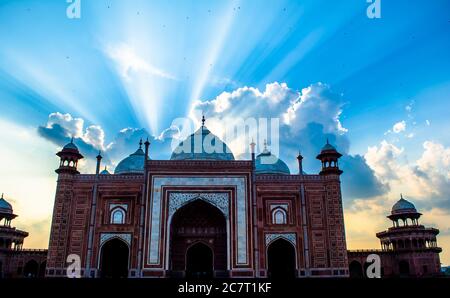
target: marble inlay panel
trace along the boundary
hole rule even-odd
[[[236,230],[237,260],[237,264],[247,264],[248,261],[247,254],[248,237],[247,232],[247,189],[245,177],[240,176],[208,177],[162,176],[153,177],[152,186],[151,201],[152,203],[150,207],[151,220],[150,235],[148,251],[149,264],[160,264],[160,233],[162,224],[161,220],[162,216],[162,187],[167,185],[176,186],[223,186],[227,187],[231,186],[236,188]],[[223,206],[218,208],[222,210]]]

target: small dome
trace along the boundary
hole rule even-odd
[[[255,161],[256,171],[257,174],[282,174],[289,175],[290,171],[288,167],[282,160],[278,158],[269,151],[265,149],[264,151],[257,156]]]
[[[9,204],[3,197],[3,193],[0,199],[0,212],[3,213],[13,213],[13,210],[11,204]]]
[[[414,205],[410,202],[402,198],[394,204],[391,211],[391,214],[410,213],[416,213],[417,211]]]
[[[110,173],[105,166],[105,169],[100,172],[99,174],[102,175],[110,175]]]
[[[119,163],[115,169],[114,174],[143,174],[144,170],[145,154],[140,145],[139,149],[138,150],[121,161]]]
[[[324,151],[336,151],[336,148],[329,143],[328,139],[327,138],[327,143],[323,146],[321,150]]]
[[[73,150],[78,152],[79,151],[77,146],[73,143],[73,137],[70,142],[63,147],[63,151],[69,150]]]
[[[235,160],[234,156],[226,144],[221,141],[218,137],[213,134],[203,125],[193,134],[192,134],[179,144],[172,153],[170,160]]]

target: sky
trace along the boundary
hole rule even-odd
[[[105,165],[112,171],[119,161],[136,150],[140,138],[149,136],[152,142],[150,156],[154,159],[168,159],[174,144],[178,143],[186,132],[176,119],[189,119],[191,133],[204,114],[211,131],[223,138],[226,127],[245,119],[279,119],[278,138],[270,141],[271,148],[288,164],[292,173],[297,173],[296,156],[300,150],[304,158],[304,170],[311,174],[319,172],[320,162],[314,159],[327,139],[342,153],[342,185],[347,242],[349,249],[380,248],[379,242],[374,234],[392,225],[386,217],[402,192],[423,214],[421,221],[425,225],[439,228],[438,244],[442,247],[441,262],[450,265],[450,71],[450,0],[412,0],[380,1],[380,18],[368,18],[366,0],[330,1],[244,0],[238,1],[158,1],[80,0],[79,18],[71,18],[66,0],[38,1],[3,1],[0,6],[0,190],[19,216],[14,222],[17,227],[31,232],[23,246],[33,248],[47,248],[56,182],[57,151],[73,137],[85,158],[80,165],[81,172],[94,173],[97,150],[103,151]],[[245,158],[246,139],[238,136],[227,141],[237,158]],[[257,149],[261,152],[263,139],[259,136]]]

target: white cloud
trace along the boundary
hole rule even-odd
[[[83,136],[83,140],[87,143],[92,145],[96,148],[100,150],[104,150],[105,133],[101,127],[97,125],[92,125],[88,127],[87,127],[85,132]]]
[[[320,83],[313,84],[299,92],[288,87],[286,83],[275,82],[266,85],[264,90],[252,87],[243,87],[230,92],[223,92],[213,99],[208,101],[195,101],[191,109],[190,117],[199,125],[202,114],[206,115],[208,127],[221,137],[225,137],[225,128],[253,118],[257,121],[261,118],[268,119],[279,119],[280,129],[278,137],[282,136],[288,138],[288,135],[295,137],[311,123],[315,123],[323,127],[322,133],[327,133],[341,135],[347,131],[340,122],[340,115],[342,111],[342,100],[341,96],[331,91],[328,85]],[[235,136],[240,139],[225,140],[234,153],[241,153],[247,151],[250,141],[240,136]],[[255,140],[260,146],[263,140]]]
[[[374,171],[376,176],[384,183],[390,185],[391,197],[397,198],[399,193],[404,193],[413,198],[421,201],[422,204],[432,207],[438,207],[450,209],[450,148],[446,148],[442,144],[430,141],[423,142],[423,146],[424,150],[420,158],[413,162],[409,162],[404,149],[400,149],[394,145],[383,140],[379,146],[369,147],[365,157],[369,165]]]
[[[101,127],[97,125],[93,125],[89,126],[84,129],[84,119],[72,117],[70,113],[63,114],[59,112],[50,113],[45,127],[40,127],[40,134],[48,139],[54,140],[65,141],[67,137],[73,137],[76,139],[82,139],[87,144],[98,150],[104,150],[105,133]]]
[[[397,159],[403,152],[403,148],[399,148],[394,145],[389,143],[384,139],[379,146],[375,146],[369,147],[367,152],[364,157],[368,165],[372,168],[379,179],[386,183],[391,179],[397,177],[398,168]]]
[[[406,123],[405,121],[401,121],[396,123],[393,125],[392,131],[395,133],[399,133],[402,132],[406,130]]]
[[[50,128],[55,124],[60,126],[66,130],[68,136],[77,138],[83,136],[83,130],[84,120],[81,118],[73,118],[69,113],[63,114],[59,112],[56,112],[49,115],[46,127]]]

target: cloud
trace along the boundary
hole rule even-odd
[[[412,199],[422,208],[429,209],[436,207],[445,209],[450,211],[450,149],[437,142],[427,141],[423,142],[423,153],[416,161],[409,162],[405,150],[383,140],[379,146],[369,147],[365,157],[369,166],[372,168],[379,180],[390,187],[392,196],[397,197],[400,192]]]
[[[266,85],[264,90],[252,87],[244,87],[228,92],[223,92],[215,98],[202,102],[198,101],[193,103],[189,116],[199,126],[202,114],[207,115],[207,127],[224,140],[231,148],[236,157],[247,158],[251,136],[256,136],[255,140],[258,144],[257,151],[262,152],[264,138],[268,138],[271,151],[285,161],[293,173],[298,172],[296,157],[300,149],[304,158],[304,170],[308,173],[319,173],[321,164],[315,157],[320,151],[327,138],[343,155],[341,166],[346,173],[342,176],[344,199],[350,202],[355,199],[364,199],[385,193],[389,186],[381,181],[366,161],[366,157],[348,154],[350,143],[346,134],[347,130],[340,121],[344,103],[342,95],[333,92],[328,85],[321,83],[313,84],[299,91],[289,88],[286,83],[275,82]],[[136,150],[140,139],[150,138],[150,159],[165,159],[169,158],[173,148],[186,134],[185,123],[177,123],[152,137],[145,129],[135,128],[125,128],[118,132],[107,145],[104,131],[98,125],[92,125],[84,129],[84,121],[69,114],[51,113],[47,125],[38,128],[40,135],[58,145],[62,146],[69,141],[69,136],[76,134],[76,143],[83,154],[95,162],[96,149],[103,148],[104,162],[112,168],[121,160]],[[254,119],[262,127],[260,119],[267,119],[268,130],[276,128],[275,132],[263,138],[257,131],[241,131],[228,136],[226,129],[244,123],[249,119]],[[92,171],[95,167],[92,163],[85,166]],[[192,133],[191,126],[188,133]]]
[[[80,118],[73,118],[69,113],[63,114],[59,112],[54,112],[56,113],[52,113],[48,116],[48,120],[45,128],[50,128],[56,125],[60,126],[66,133],[66,136],[71,137],[78,138],[82,136],[83,132],[84,120]]]
[[[94,171],[96,162],[95,158],[100,150],[102,151],[102,164],[108,166],[108,168],[113,168],[124,158],[138,149],[140,140],[144,141],[148,138],[151,143],[149,157],[157,159],[165,159],[170,157],[172,140],[177,140],[179,133],[178,127],[172,126],[166,129],[159,136],[151,136],[145,129],[139,128],[125,128],[121,130],[113,137],[111,142],[106,145],[105,142],[106,137],[102,128],[97,125],[90,125],[84,129],[84,120],[80,118],[75,118],[68,114],[62,114],[58,112],[50,114],[46,125],[38,127],[37,131],[40,136],[50,141],[61,148],[70,141],[72,136],[74,136],[74,142],[86,159],[80,160],[79,167],[81,171],[89,173]]]
[[[383,193],[388,189],[375,176],[373,171],[366,163],[364,158],[358,155],[354,156],[348,154],[350,143],[346,134],[347,130],[340,121],[343,110],[344,102],[341,94],[335,93],[328,85],[321,83],[313,84],[299,91],[289,88],[286,83],[275,82],[266,85],[264,90],[252,87],[242,87],[230,92],[224,92],[211,100],[194,102],[189,115],[196,123],[200,123],[201,115],[206,115],[208,128],[220,137],[229,145],[236,157],[248,157],[248,150],[251,137],[255,138],[258,146],[257,151],[262,151],[263,140],[256,135],[257,131],[249,132],[247,138],[239,134],[229,139],[224,127],[231,127],[244,123],[250,119],[279,119],[279,129],[276,136],[269,135],[269,139],[274,136],[274,140],[270,140],[272,152],[278,155],[290,166],[291,172],[297,173],[297,163],[296,159],[299,149],[304,157],[304,169],[309,173],[318,173],[320,169],[320,162],[314,158],[319,153],[327,138],[344,154],[341,165],[345,172],[342,177],[343,185],[345,185],[345,199],[350,201],[356,198],[365,198]],[[273,147],[277,141],[279,150],[274,152]]]
[[[358,155],[346,155],[342,157],[341,162],[342,166],[341,167],[345,174],[342,177],[342,187],[343,197],[358,198],[372,198],[383,194],[387,192],[389,188],[389,186],[380,182],[376,177],[374,171],[369,166],[363,156],[356,154]]]
[[[399,133],[402,132],[406,130],[406,123],[405,121],[401,121],[396,123],[393,125],[392,131],[395,133]]]

